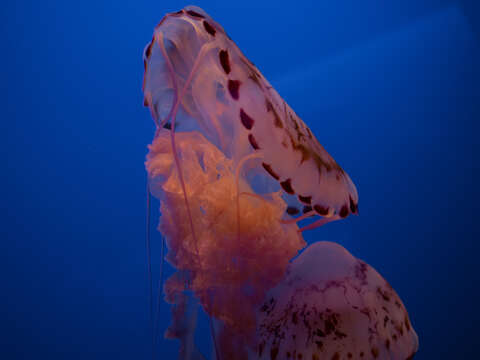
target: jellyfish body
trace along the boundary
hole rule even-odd
[[[146,162],[151,192],[160,200],[161,215],[159,228],[168,246],[167,260],[178,270],[165,284],[166,301],[174,305],[174,320],[167,335],[181,340],[183,355],[201,356],[194,348],[191,328],[195,322],[188,321],[186,290],[191,291],[206,312],[221,323],[213,335],[220,359],[283,359],[358,358],[405,359],[416,351],[418,343],[404,307],[399,298],[378,273],[366,264],[356,259],[338,245],[323,243],[312,245],[289,266],[289,261],[306,245],[296,222],[305,216],[316,215],[321,217],[311,228],[358,213],[358,194],[350,178],[320,144],[307,126],[283,100],[253,64],[246,58],[221,27],[200,8],[190,6],[178,12],[167,14],[156,27],[153,38],[145,49],[144,104],[149,107],[157,128]],[[302,207],[306,214],[295,219],[284,219],[285,214],[296,215]]]
[[[290,205],[298,210],[303,207],[329,221],[343,218],[352,213],[357,213],[358,195],[355,187],[350,178],[320,144],[308,127],[286,103],[257,69],[243,54],[218,23],[198,7],[187,7],[179,12],[167,14],[157,26],[152,41],[147,45],[144,55],[145,66],[144,87],[145,101],[160,130],[164,126],[183,131],[198,130],[227,157],[232,159],[234,166],[255,152],[261,160],[248,172],[260,174],[280,186],[283,192],[290,197]],[[291,210],[290,215],[300,211]]]
[[[309,246],[291,265],[284,280],[267,294],[266,300],[258,312],[258,337],[259,341],[257,351],[251,358],[280,360],[287,359],[384,359],[399,360],[412,359],[418,348],[418,338],[412,326],[404,305],[394,290],[378,272],[366,263],[354,257],[340,245],[332,242],[318,242]]]

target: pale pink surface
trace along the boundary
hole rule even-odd
[[[257,334],[259,341],[257,351],[251,358],[284,360],[282,359],[380,359],[403,360],[411,358],[418,349],[418,338],[411,324],[404,305],[394,290],[382,276],[369,265],[353,256],[339,244],[328,242],[318,242],[311,245],[291,264],[283,281],[268,293],[266,300],[258,313],[258,323]]]

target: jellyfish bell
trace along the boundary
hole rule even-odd
[[[199,131],[227,157],[232,160],[234,168],[253,154],[257,159],[254,166],[249,169],[250,173],[260,174],[278,187],[289,200],[290,215],[297,214],[304,207],[308,208],[311,214],[323,217],[311,228],[358,213],[358,195],[355,186],[348,175],[326,151],[307,126],[279,95],[253,64],[249,61],[216,21],[198,7],[187,7],[177,12],[167,14],[155,28],[153,39],[147,46],[144,53],[145,71],[143,88],[145,97],[145,105],[149,107],[158,127],[157,134],[166,126],[172,129],[172,145],[178,131]],[[177,159],[177,167],[181,169],[181,159]]]
[[[258,320],[257,326],[258,346],[255,353],[251,353],[251,358],[280,360],[287,359],[386,359],[399,360],[412,359],[418,348],[418,338],[412,326],[404,305],[394,290],[378,272],[366,263],[354,257],[340,245],[332,242],[318,242],[311,245],[292,262],[283,281],[268,292],[264,303],[257,312]]]

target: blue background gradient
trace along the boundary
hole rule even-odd
[[[377,269],[393,286],[404,301],[421,342],[416,359],[471,359],[478,356],[479,228],[477,224],[479,168],[480,72],[480,21],[476,1],[430,0],[248,1],[200,1],[196,2],[218,21],[310,128],[358,186],[360,215],[305,233],[306,241],[335,240]],[[0,359],[149,359],[151,353],[149,328],[145,247],[145,154],[155,129],[148,110],[142,106],[143,49],[163,15],[188,4],[177,1],[44,1],[5,2],[1,5],[0,28],[2,42],[0,102],[0,149],[2,155],[0,253]],[[210,342],[203,315],[198,342],[208,356]],[[162,341],[163,359],[176,359],[177,342]],[[154,269],[158,275],[160,235],[153,235]],[[162,329],[168,325],[169,308],[162,306]],[[157,223],[158,210],[151,210]]]

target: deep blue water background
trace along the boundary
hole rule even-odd
[[[323,144],[351,176],[360,193],[360,215],[304,234],[307,240],[335,240],[375,267],[392,285],[404,300],[421,342],[417,359],[470,359],[478,357],[479,249],[478,211],[480,90],[480,21],[476,1],[390,0],[291,1],[287,2],[269,1],[200,1],[196,2],[217,20],[311,128]],[[159,19],[167,12],[181,9],[186,3],[175,1],[46,1],[3,3],[0,8],[1,56],[0,150],[2,155],[0,253],[0,359],[148,359],[150,350],[144,230],[146,201],[144,159],[154,128],[148,110],[142,106],[142,51]],[[175,359],[176,342],[163,342],[163,359]],[[155,270],[158,264],[159,236],[154,236]],[[208,335],[197,337],[203,350],[209,347]],[[164,306],[161,314],[168,316],[168,309]]]

